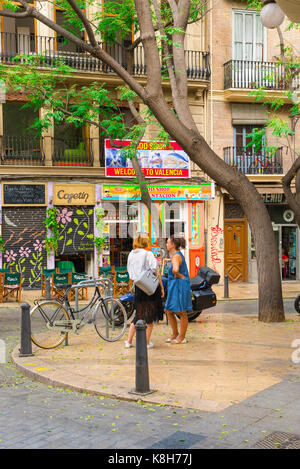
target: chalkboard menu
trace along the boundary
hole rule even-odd
[[[2,201],[3,205],[46,205],[46,189],[45,184],[7,184],[3,183],[3,199]]]

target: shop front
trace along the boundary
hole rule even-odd
[[[283,193],[263,193],[261,195],[265,203],[270,216],[278,249],[278,258],[281,269],[282,277],[282,281],[297,280],[300,278],[299,265],[299,230],[298,226],[295,222],[295,217],[293,212],[287,204]],[[251,235],[251,245],[249,245],[250,256],[249,263],[249,270],[251,273],[250,281],[257,281],[256,255],[253,237]]]
[[[46,215],[47,195],[47,185],[43,183],[15,183],[3,182],[1,185],[1,226],[2,230],[1,233],[4,244],[4,250],[1,254],[1,268],[6,269],[13,273],[20,274],[20,279],[22,286],[26,288],[35,289],[40,287],[41,273],[41,269],[47,266],[47,256],[44,248],[45,230],[44,220]]]
[[[77,184],[63,183],[61,184],[53,184],[53,204],[57,210],[57,219],[59,232],[58,237],[58,248],[55,263],[55,267],[72,266],[75,272],[83,272],[87,273],[93,271],[94,241],[94,218],[95,190],[93,184]]]
[[[204,240],[204,218],[205,202],[214,199],[214,183],[204,183],[196,186],[149,185],[148,189],[153,203],[151,213],[142,202],[138,187],[132,184],[102,184],[101,205],[104,210],[107,236],[107,241],[102,250],[101,262],[103,266],[126,266],[128,255],[132,248],[132,241],[135,233],[139,231],[148,232],[150,247],[160,263],[162,259],[158,242],[159,225],[158,220],[159,215],[163,230],[163,236],[166,238],[172,234],[180,234],[185,237],[187,244],[184,254],[188,262],[190,270],[190,275],[194,275],[199,267],[205,263]]]

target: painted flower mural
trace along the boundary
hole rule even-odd
[[[73,211],[66,209],[68,208],[64,208],[60,210],[58,208],[57,212],[58,211],[57,221],[58,223],[62,223],[64,226],[66,223],[70,223],[72,219]]]
[[[41,269],[47,265],[47,260],[44,246],[45,228],[43,222],[45,218],[45,208],[39,207],[24,207],[20,208],[10,207],[3,208],[3,238],[5,242],[5,251],[3,254],[3,268],[10,268],[13,273],[16,272],[22,274],[22,286],[28,288],[40,288],[41,274]]]

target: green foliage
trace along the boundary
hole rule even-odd
[[[97,260],[99,266],[100,260],[100,253],[102,248],[106,241],[105,232],[104,233],[106,224],[104,220],[105,214],[104,209],[100,208],[96,208],[95,210],[96,218],[96,225],[98,232],[98,236],[94,236],[94,243],[96,247],[97,253]]]
[[[44,221],[44,224],[46,228],[45,244],[45,248],[48,254],[52,251],[57,252],[59,236],[59,224],[57,220],[58,214],[56,207],[51,208],[49,207],[46,212],[46,217]]]
[[[4,243],[3,237],[4,236],[0,235],[0,252],[4,252],[5,250],[5,241]]]

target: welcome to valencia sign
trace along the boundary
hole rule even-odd
[[[175,141],[170,142],[170,145],[168,146],[161,142],[157,142],[141,141],[138,147],[137,156],[142,170],[146,177],[151,178],[155,177],[158,178],[162,177],[175,178],[190,178],[190,161],[188,156]],[[115,177],[135,177],[135,172],[132,166],[132,162],[119,146],[120,142],[115,142],[117,146],[112,146],[109,140],[105,140],[105,156],[106,176]],[[130,141],[123,141],[122,146],[130,145]]]

